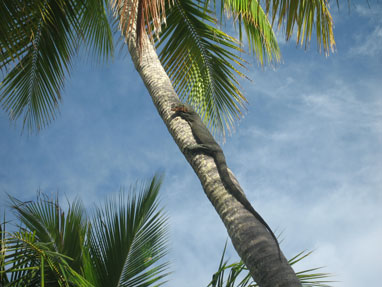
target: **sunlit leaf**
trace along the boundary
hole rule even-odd
[[[243,68],[245,61],[239,56],[241,52],[240,43],[216,27],[216,20],[211,16],[212,11],[206,10],[201,5],[189,0],[176,0],[167,14],[167,24],[157,45],[160,49],[160,59],[167,73],[171,79],[174,87],[181,99],[192,104],[196,108],[206,124],[215,134],[219,133],[223,135],[233,127],[235,120],[239,119],[245,106],[246,100],[240,90],[238,78],[245,77],[238,69]]]

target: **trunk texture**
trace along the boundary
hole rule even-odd
[[[237,252],[250,271],[253,278],[261,287],[273,287],[280,286],[287,287],[301,286],[300,281],[282,253],[280,259],[277,246],[270,234],[263,225],[234,198],[226,191],[221,181],[213,158],[202,154],[192,155],[187,153],[185,156],[197,175],[207,196],[215,208],[226,228]],[[186,146],[196,143],[188,123],[179,117],[171,120],[170,116],[174,113],[170,110],[172,105],[180,102],[171,82],[161,64],[153,47],[146,36],[145,46],[141,55],[139,57],[135,39],[135,34],[133,30],[128,39],[129,51],[136,68],[151,96],[154,104],[172,136],[183,154]],[[232,173],[230,177],[237,183]]]

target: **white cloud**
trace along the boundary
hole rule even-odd
[[[369,6],[365,5],[356,5],[354,11],[359,15],[363,17],[370,18],[372,18],[378,21],[382,21],[381,20],[380,16],[382,11],[382,7],[380,4],[374,3],[370,3]],[[352,11],[354,7],[351,7],[351,13]]]
[[[349,51],[350,56],[359,55],[371,57],[380,57],[382,54],[382,26],[378,25],[379,26],[376,26],[372,32],[366,35],[358,35],[356,38],[356,46],[351,48]]]
[[[372,186],[358,185],[353,186],[345,184],[326,198],[322,198],[303,207],[304,219],[296,223],[308,235],[313,237],[315,251],[311,259],[306,261],[301,264],[301,269],[308,268],[314,266],[326,266],[324,271],[332,273],[337,276],[333,279],[341,281],[333,286],[372,286],[377,279],[378,274],[382,271],[382,266],[378,263],[382,254],[382,246],[378,243],[382,241],[382,224],[379,218],[382,218],[382,212],[379,207],[382,203],[382,198]]]
[[[370,3],[370,7],[363,5],[357,5],[355,8],[355,13],[361,17],[361,24],[368,23],[367,29],[357,29],[353,37],[354,41],[355,41],[354,46],[349,49],[349,57],[360,55],[360,56],[375,57],[379,58],[382,54],[382,20],[381,16],[382,10],[382,5],[375,3]]]

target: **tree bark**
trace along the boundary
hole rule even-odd
[[[139,57],[136,45],[134,30],[127,37],[129,51],[135,66],[152,98],[154,104],[173,138],[197,175],[207,196],[215,208],[226,228],[234,246],[239,255],[248,268],[254,280],[262,287],[274,287],[279,286],[287,287],[302,286],[295,273],[282,253],[280,259],[276,243],[264,226],[232,196],[226,190],[221,181],[213,158],[205,155],[184,153],[185,147],[196,143],[188,123],[179,117],[171,119],[173,113],[170,109],[174,104],[178,104],[180,100],[172,86],[171,82],[160,62],[153,46],[145,35],[143,51]],[[238,184],[231,172],[234,182]]]

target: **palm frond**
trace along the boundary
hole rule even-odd
[[[227,15],[232,15],[234,21],[233,22],[239,30],[239,37],[240,41],[243,41],[242,27],[245,29],[249,50],[255,54],[262,66],[266,62],[270,63],[272,62],[280,62],[280,52],[275,34],[266,14],[257,0],[221,0],[221,8],[225,10]],[[223,14],[222,10],[221,14]]]
[[[181,99],[193,105],[199,113],[206,124],[214,134],[220,133],[223,135],[233,127],[235,120],[241,116],[246,100],[239,88],[238,77],[245,77],[238,69],[244,66],[244,60],[237,55],[241,52],[239,44],[236,40],[215,27],[216,20],[210,16],[211,12],[199,4],[190,0],[174,0],[174,4],[167,14],[167,24],[161,35],[161,40],[157,43],[157,47],[163,46],[160,53],[160,59],[175,88]]]
[[[132,189],[126,198],[125,193],[120,193],[118,198],[108,201],[104,208],[98,209],[93,219],[92,232],[89,240],[90,252],[93,256],[94,266],[98,277],[96,282],[97,286],[148,286],[155,283],[155,286],[160,286],[167,274],[163,272],[167,267],[168,263],[160,261],[167,252],[166,223],[166,218],[161,210],[157,210],[158,206],[157,197],[161,181],[158,177],[154,177],[150,184],[143,185],[138,194],[136,189]]]
[[[83,42],[93,57],[98,60],[105,61],[114,54],[113,37],[113,32],[111,28],[110,18],[110,9],[107,9],[109,0],[86,0],[84,3],[83,10],[80,17],[79,24],[81,35],[83,38]]]
[[[1,236],[2,254],[2,260],[3,267],[1,271],[1,282],[2,286],[24,286],[57,286],[57,282],[59,286],[77,286],[92,287],[84,278],[71,268],[67,262],[70,258],[56,252],[52,252],[49,244],[37,241],[34,232],[20,231],[12,233],[8,233],[1,229]]]
[[[219,265],[218,270],[213,276],[211,281],[206,287],[252,287],[259,286],[253,280],[248,270],[242,261],[236,262],[238,263],[228,264],[228,260],[224,260],[226,245],[225,245]],[[329,278],[333,275],[326,273],[317,273],[315,272],[321,268],[315,268],[297,272],[296,274],[303,286],[310,287],[331,287],[326,283],[335,282],[331,280],[330,281],[325,278]],[[289,264],[293,265],[309,256],[313,252],[307,252],[303,251],[298,254],[289,260]]]
[[[10,196],[11,205],[21,223],[19,232],[10,234],[5,232],[4,222],[0,227],[1,250],[0,255],[0,277],[2,286],[11,282],[19,286],[76,286],[158,286],[162,285],[167,274],[168,263],[163,261],[163,257],[167,252],[167,219],[162,210],[158,208],[158,194],[161,183],[161,178],[156,176],[148,183],[142,184],[137,192],[138,188],[132,189],[127,198],[123,192],[118,197],[108,201],[104,208],[98,208],[91,223],[86,216],[81,202],[77,199],[69,205],[68,209],[65,213],[61,208],[57,199],[53,200],[42,194],[38,198],[35,202],[22,202]]]
[[[136,35],[136,42],[139,54],[142,52],[143,42],[144,37],[141,37],[147,32],[151,40],[154,41],[154,34],[158,37],[161,31],[162,23],[166,21],[166,17],[165,0],[112,0],[111,5],[115,13],[116,18],[119,20],[119,27],[124,37],[127,37],[133,29],[135,29]]]
[[[104,0],[88,0],[84,1],[72,0],[32,0],[28,1],[14,0],[3,0],[0,5],[0,27],[2,32],[0,38],[1,49],[0,58],[0,67],[4,76],[0,84],[0,102],[3,109],[8,113],[10,120],[14,120],[23,117],[23,127],[30,131],[39,130],[49,124],[56,116],[65,78],[69,72],[71,60],[77,52],[80,42],[84,39],[91,42],[87,45],[93,48],[95,54],[104,56],[112,51],[112,46],[110,30],[104,14]]]
[[[79,273],[82,261],[82,247],[88,227],[86,223],[85,212],[81,203],[77,198],[69,207],[66,215],[59,205],[58,199],[52,200],[41,195],[36,201],[24,203],[14,198],[10,197],[12,204],[12,208],[16,211],[16,215],[25,228],[34,232],[37,240],[43,243],[49,243],[51,252],[57,252],[63,254],[72,258],[71,267]]]
[[[332,50],[333,51],[335,46],[335,42],[333,32],[333,21],[329,9],[329,0],[323,0],[295,1],[293,0],[265,0],[266,12],[271,12],[272,24],[277,23],[277,28],[283,28],[287,41],[291,38],[295,29],[297,33],[297,44],[308,46],[315,26],[318,47],[320,51],[323,49],[326,55]]]
[[[212,280],[207,287],[235,287],[233,286],[242,287],[254,286],[248,283],[252,282],[252,277],[247,275],[241,280],[237,277],[242,277],[242,272],[246,269],[245,265],[241,262],[230,264],[229,265],[227,260],[224,261],[224,258],[227,245],[226,241],[224,248],[217,272],[213,276]],[[225,271],[230,271],[227,277]],[[240,280],[239,284],[235,281]]]

